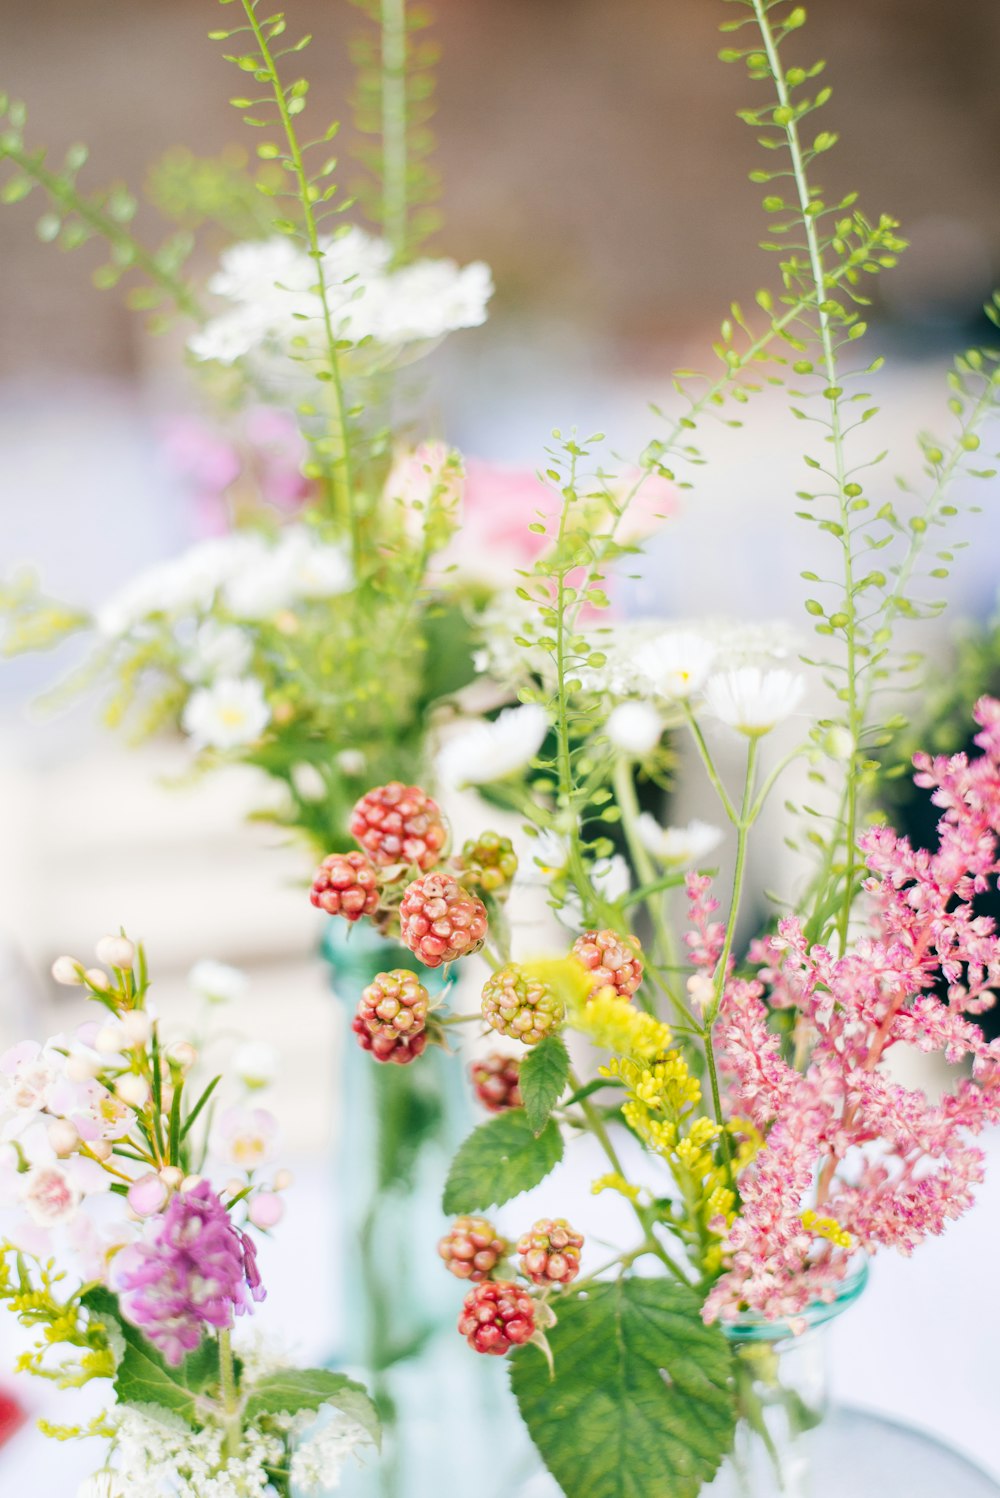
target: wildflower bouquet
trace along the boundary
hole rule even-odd
[[[246,1048],[216,1072],[206,1068],[217,1052],[218,1038],[181,1036],[155,1011],[143,949],[123,936],[105,936],[97,945],[98,967],[60,956],[52,971],[58,983],[79,988],[97,1012],[71,1032],[14,1046],[0,1058],[2,1137],[0,1296],[35,1340],[18,1367],[65,1390],[98,1380],[110,1382],[111,1407],[85,1425],[41,1427],[56,1438],[102,1436],[110,1443],[106,1467],[81,1487],[82,1498],[122,1498],[127,1493],[187,1495],[194,1497],[327,1492],[337,1486],[344,1462],[379,1442],[378,1417],[362,1386],[332,1370],[295,1368],[260,1341],[233,1350],[233,1326],[265,1299],[253,1234],[271,1232],[283,1215],[289,1172],[269,1169],[276,1126],[272,1113],[250,1104],[262,1070]],[[217,997],[220,976],[212,963],[194,976]]]
[[[986,1159],[976,1136],[1000,1119],[1000,1049],[978,1026],[1000,980],[1000,936],[974,903],[1000,873],[1000,703],[985,696],[975,708],[975,754],[915,755],[916,778],[940,812],[936,850],[918,850],[878,819],[878,757],[899,722],[884,698],[920,660],[897,649],[898,622],[937,614],[920,581],[947,576],[957,543],[947,535],[956,476],[995,477],[976,456],[1000,398],[1000,356],[989,350],[963,353],[950,376],[951,437],[922,436],[923,480],[891,498],[866,430],[877,411],[863,385],[881,363],[857,364],[866,278],[892,266],[904,246],[892,219],[867,220],[851,196],[828,204],[812,181],[813,161],[835,143],[809,119],[829,96],[815,81],[823,66],[788,62],[805,13],[778,0],[732,0],[734,43],[724,54],[770,94],[744,115],[771,156],[756,172],[781,264],[781,292],[759,291],[760,327],[736,305],[719,332],[719,375],[681,384],[681,411],[645,459],[680,483],[703,458],[691,436],[705,416],[779,381],[814,436],[796,512],[817,530],[815,596],[806,603],[820,646],[794,670],[774,659],[774,639],[747,634],[735,648],[708,630],[602,623],[608,576],[623,557],[616,526],[597,534],[586,520],[591,494],[608,490],[600,439],[556,436],[544,472],[553,497],[536,520],[549,545],[521,575],[498,640],[495,615],[479,661],[512,684],[522,705],[446,744],[439,765],[445,783],[480,785],[524,816],[536,879],[575,938],[550,955],[517,951],[458,867],[369,869],[358,919],[396,920],[402,941],[426,963],[486,958],[480,1015],[450,1014],[383,978],[363,997],[355,1030],[375,1060],[415,1063],[445,1023],[481,1023],[502,1042],[472,1064],[473,1089],[492,1115],[459,1148],[444,1189],[444,1209],[458,1216],[439,1253],[467,1289],[458,1329],[476,1353],[512,1357],[511,1386],[541,1456],[567,1496],[689,1498],[710,1486],[726,1459],[742,1494],[791,1490],[772,1422],[803,1430],[820,1418],[781,1377],[773,1341],[794,1338],[856,1294],[865,1260],[883,1248],[908,1254],[969,1208]],[[622,1198],[635,1228],[610,1259],[587,1266],[587,1247],[555,1182],[547,1215],[508,1240],[485,1214],[540,1186],[572,1150],[605,1156],[593,1190]],[[664,733],[686,738],[733,836],[731,876],[705,867],[722,833],[701,822],[667,829],[641,810],[636,786],[661,774]],[[795,765],[808,777],[810,803],[786,802],[802,882],[771,918],[746,927],[747,851],[776,789]],[[897,1062],[906,1052],[936,1057],[948,1076],[937,1097],[901,1080]],[[768,1476],[740,1453],[747,1428],[769,1455]],[[735,784],[721,760],[736,745],[742,772]]]

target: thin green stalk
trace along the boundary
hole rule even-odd
[[[706,1029],[710,1042],[710,1032],[718,1013],[724,991],[742,896],[745,873],[748,838],[753,822],[752,815],[758,742],[758,737],[749,738],[747,755],[746,776],[741,812],[736,822],[737,834],[737,845],[730,906],[723,946],[715,971],[715,991],[711,1008],[706,1017]]]
[[[384,234],[397,264],[405,259],[409,246],[409,192],[407,68],[407,17],[406,0],[381,0],[381,105],[382,139],[382,216]]]
[[[328,368],[331,411],[337,448],[331,464],[327,463],[327,483],[333,502],[348,524],[355,570],[359,575],[362,569],[360,530],[355,505],[350,429],[336,336],[317,223],[313,205],[315,193],[305,166],[302,150],[272,53],[256,14],[254,0],[242,0],[242,6],[254,36],[272,91],[289,152],[289,158],[297,187],[310,254],[315,263]]]
[[[735,825],[738,820],[738,814],[717,770],[703,734],[689,703],[685,702],[684,707],[685,716],[709,779],[721,802],[729,820]]]
[[[613,782],[616,801],[622,817],[622,825],[632,861],[641,884],[645,887],[656,886],[657,873],[650,854],[641,841],[637,827],[640,811],[633,778],[632,762],[620,754],[616,759],[613,771]],[[668,969],[677,970],[679,965],[673,935],[664,912],[662,899],[657,899],[647,889],[644,904],[654,931],[655,942],[662,960]],[[688,1012],[671,986],[667,985],[667,996],[675,1008],[686,1021],[689,1017]]]
[[[816,314],[830,414],[829,426],[842,539],[844,583],[843,612],[846,617],[843,629],[847,650],[846,675],[846,710],[848,729],[852,739],[852,754],[848,769],[844,814],[844,840],[846,864],[845,897],[837,920],[841,955],[846,948],[853,885],[857,866],[857,842],[859,766],[862,722],[859,694],[857,616],[849,502],[846,492],[848,477],[839,395],[839,375],[832,321],[827,307],[828,283],[797,122],[777,46],[768,17],[765,0],[751,0],[781,109],[789,116],[784,127],[816,298]]]
[[[235,1375],[235,1369],[230,1330],[219,1330],[220,1386],[224,1411],[224,1452],[228,1461],[239,1457],[242,1444],[242,1427]]]

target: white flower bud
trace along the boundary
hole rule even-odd
[[[57,958],[52,965],[51,972],[53,979],[58,983],[64,986],[79,986],[83,981],[83,967],[75,958],[65,955]]]
[[[830,757],[843,762],[849,761],[855,752],[855,741],[853,736],[847,728],[842,725],[835,724],[829,728],[823,739],[823,746]]]
[[[159,1174],[159,1178],[169,1190],[174,1191],[180,1188],[184,1178],[184,1173],[178,1166],[168,1166],[160,1170]]]
[[[223,1189],[225,1194],[231,1197],[237,1196],[246,1187],[246,1182],[235,1176],[228,1181]]]
[[[189,1191],[201,1184],[203,1177],[197,1174],[191,1174],[184,1178],[181,1187],[182,1191]]]
[[[367,762],[364,752],[358,749],[345,749],[337,754],[335,761],[339,770],[345,775],[351,777],[358,777],[364,774]]]
[[[291,773],[292,784],[296,793],[304,802],[320,802],[326,798],[326,785],[322,775],[315,765],[303,761],[293,767]]]
[[[145,1047],[151,1039],[153,1028],[153,1020],[147,1012],[139,1010],[125,1012],[121,1018],[121,1027],[128,1045],[135,1048]]]
[[[701,1013],[705,1012],[712,1004],[715,994],[715,986],[711,978],[701,972],[688,977],[686,986],[690,1001],[693,1007]]]
[[[101,938],[96,945],[96,954],[99,962],[109,967],[127,970],[132,968],[135,957],[135,948],[133,943],[125,937],[108,935]]]
[[[55,1153],[60,1156],[67,1156],[75,1151],[80,1141],[80,1137],[75,1126],[68,1119],[53,1119],[49,1124],[47,1130],[48,1141]]]
[[[90,1142],[87,1146],[90,1152],[94,1157],[103,1162],[108,1160],[111,1156],[113,1152],[113,1141],[100,1139]]]
[[[101,1064],[98,1058],[82,1053],[73,1053],[67,1058],[64,1069],[68,1080],[79,1083],[91,1080],[97,1076],[101,1069]]]
[[[150,1095],[149,1085],[145,1079],[133,1073],[128,1073],[119,1078],[115,1084],[114,1090],[119,1099],[128,1106],[138,1110],[144,1108],[149,1101]]]
[[[184,1071],[189,1070],[194,1064],[197,1059],[197,1051],[189,1042],[178,1042],[170,1047],[167,1054],[170,1061]]]
[[[103,969],[95,967],[87,969],[83,976],[87,985],[104,993],[110,992],[112,984]]]
[[[277,1171],[274,1176],[273,1187],[275,1191],[280,1191],[288,1189],[294,1184],[294,1178],[293,1173],[289,1170],[284,1168]]]
[[[94,1040],[94,1048],[102,1055],[111,1055],[119,1052],[125,1045],[126,1037],[122,1027],[116,1024],[106,1024],[99,1029]]]
[[[248,1042],[238,1048],[233,1058],[233,1071],[248,1089],[255,1090],[265,1087],[274,1080],[277,1068],[277,1054],[273,1047],[264,1042]]]

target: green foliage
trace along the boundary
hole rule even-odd
[[[77,611],[49,598],[42,593],[38,576],[32,569],[21,568],[6,582],[0,581],[0,653],[8,658],[26,652],[54,648],[71,635],[87,628],[91,622],[88,614]]]
[[[537,1135],[523,1110],[510,1110],[479,1126],[463,1143],[452,1161],[444,1192],[443,1207],[448,1215],[473,1212],[500,1205],[540,1183],[563,1157],[563,1139],[557,1124],[551,1119]]]
[[[569,1079],[570,1059],[565,1043],[559,1035],[549,1035],[529,1051],[520,1067],[519,1082],[526,1117],[537,1136],[548,1123],[550,1114],[565,1090]]]
[[[533,1440],[568,1498],[611,1498],[694,1498],[713,1476],[731,1444],[735,1423],[731,1356],[721,1330],[703,1325],[697,1292],[671,1281],[625,1277],[558,1300],[556,1326],[547,1334],[555,1368],[552,1376],[538,1350],[523,1347],[513,1357],[511,1385]]]
[[[24,133],[27,115],[24,104],[0,95],[0,165],[7,163],[12,168],[0,188],[0,202],[19,203],[37,188],[44,194],[47,206],[36,224],[40,238],[69,252],[95,239],[105,241],[109,258],[92,273],[96,287],[113,288],[132,271],[142,279],[128,292],[131,306],[152,313],[151,326],[162,329],[170,309],[196,319],[201,315],[196,293],[184,274],[184,266],[193,245],[187,232],[177,232],[152,251],[129,228],[136,213],[137,201],[122,184],[86,192],[78,186],[78,177],[89,156],[85,145],[70,146],[60,167],[49,166],[47,148],[28,146]]]
[[[440,193],[440,178],[431,161],[435,143],[430,124],[434,114],[435,72],[441,50],[426,34],[432,20],[427,9],[407,0],[350,0],[373,22],[374,34],[359,35],[352,50],[356,67],[355,121],[358,130],[372,142],[361,147],[358,155],[369,172],[369,180],[360,187],[358,197],[370,221],[380,228],[398,263],[411,259],[429,235],[440,225],[434,205]]]
[[[124,1340],[124,1351],[118,1363],[114,1379],[115,1392],[119,1402],[153,1405],[169,1410],[196,1428],[199,1423],[197,1394],[218,1375],[218,1344],[213,1361],[196,1353],[177,1369],[171,1368],[141,1332],[121,1317],[116,1297],[99,1286],[87,1291],[80,1299],[94,1323]]]
[[[288,1368],[262,1378],[252,1386],[244,1411],[246,1420],[255,1422],[263,1416],[285,1412],[293,1415],[302,1410],[320,1410],[326,1403],[342,1412],[362,1427],[378,1447],[381,1441],[381,1424],[375,1407],[362,1385],[342,1374],[323,1369],[304,1370]]]
[[[250,171],[248,154],[239,147],[229,147],[216,157],[199,157],[186,147],[174,146],[149,168],[145,185],[147,197],[164,216],[192,232],[210,224],[218,226],[233,240],[251,240],[268,236],[274,232],[275,205],[274,196],[281,183],[281,171],[273,163],[261,162],[255,172]]]

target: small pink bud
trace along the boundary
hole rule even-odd
[[[248,1216],[251,1223],[258,1228],[266,1230],[275,1226],[285,1214],[285,1203],[275,1193],[263,1192],[252,1198],[248,1208]]]
[[[134,1212],[141,1217],[152,1216],[159,1212],[167,1200],[168,1192],[166,1186],[158,1174],[150,1172],[132,1183],[127,1192],[128,1202]]]

